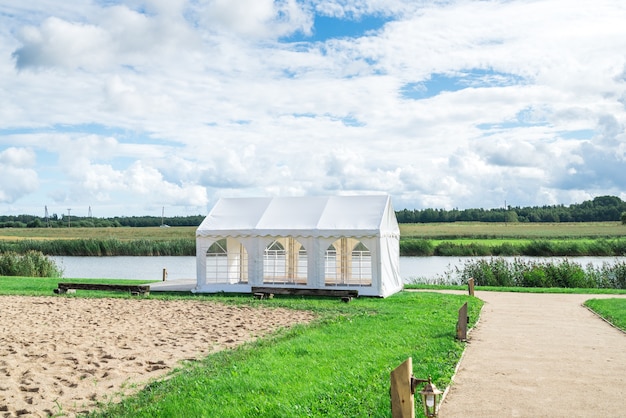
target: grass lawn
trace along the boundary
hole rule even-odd
[[[583,294],[620,294],[626,294],[626,289],[611,289],[589,288],[563,288],[553,287],[549,288],[539,287],[508,287],[486,286],[476,286],[474,290],[479,291],[512,292],[527,293],[540,293]],[[435,290],[467,290],[467,285],[442,285],[420,284],[405,284],[405,289],[419,289],[426,290],[430,289]]]
[[[585,302],[585,305],[612,324],[626,332],[626,299],[614,298],[616,299],[592,299]]]
[[[443,239],[447,237],[454,238],[488,238],[541,239],[588,238],[604,238],[626,236],[626,227],[616,220],[615,222],[583,222],[561,223],[497,223],[475,222],[436,223],[420,224],[400,224],[401,237],[406,238]]]
[[[152,383],[138,394],[117,405],[105,405],[93,416],[138,417],[166,416],[171,417],[206,416],[239,417],[391,416],[389,391],[391,371],[409,357],[413,358],[414,375],[419,378],[431,377],[441,390],[448,385],[465,345],[455,339],[458,309],[467,301],[472,326],[478,317],[482,302],[474,297],[431,293],[402,292],[386,299],[360,298],[344,303],[335,298],[276,297],[268,300],[257,300],[248,295],[201,295],[151,294],[148,298],[183,298],[237,304],[273,306],[314,311],[320,318],[313,323],[282,331],[236,349],[216,353],[199,362],[183,364],[167,379]],[[79,292],[71,296],[55,296],[52,292],[59,279],[1,278],[0,294],[27,294],[54,297],[100,297],[106,295],[98,292]],[[415,409],[421,414],[421,404]],[[121,292],[118,297],[129,297]]]
[[[626,227],[619,222],[544,223],[496,223],[474,222],[457,222],[453,223],[399,224],[402,239],[414,238],[446,240],[466,238],[472,241],[480,239],[503,239],[507,241],[514,239],[534,240],[539,239],[604,238],[614,238],[626,236]],[[159,240],[194,239],[196,227],[173,227],[169,228],[151,227],[98,227],[94,228],[4,228],[0,230],[0,240],[39,239],[105,239],[116,238],[122,240],[134,240],[138,239]]]

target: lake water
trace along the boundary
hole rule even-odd
[[[163,269],[167,269],[167,280],[192,279],[196,278],[196,261],[194,257],[68,257],[55,256],[51,257],[63,271],[63,278],[117,278],[151,280],[162,280]],[[421,283],[435,280],[446,272],[451,270],[455,267],[461,267],[466,263],[480,257],[400,257],[400,273],[405,284],[417,278]],[[568,260],[584,266],[590,263],[599,266],[606,262],[613,263],[617,261],[626,262],[626,257],[569,257]],[[563,257],[540,258],[536,257],[519,257],[529,260],[559,260]],[[511,260],[515,257],[504,257],[506,259]]]

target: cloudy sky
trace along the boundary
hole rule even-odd
[[[578,203],[602,194],[626,198],[626,5],[623,0],[503,0],[499,1],[409,0],[0,0],[0,214],[44,214],[45,206],[52,213],[86,216],[90,207],[94,216],[160,215],[163,207],[167,216],[205,214],[219,197],[359,194],[390,193],[395,209],[503,207]]]

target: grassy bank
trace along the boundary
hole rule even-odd
[[[460,223],[434,224],[401,224],[400,254],[404,256],[512,256],[518,255],[539,256],[622,256],[626,254],[626,227],[614,222],[591,222],[587,223],[528,224]],[[36,250],[48,255],[71,256],[111,256],[118,255],[145,256],[158,255],[195,256],[195,227],[178,227],[166,228],[150,227],[140,228],[122,227],[118,228],[10,228],[0,229],[0,252],[10,251],[22,254],[30,250]]]
[[[498,257],[469,259],[463,265],[449,268],[434,279],[414,278],[413,284],[427,283],[432,284],[467,285],[469,279],[473,278],[476,286],[512,287],[531,288],[576,288],[599,289],[626,289],[626,262],[617,260],[611,263],[605,262],[598,266],[591,264],[584,265],[568,259],[558,260],[530,260],[519,258],[515,258],[511,260]]]
[[[531,256],[622,256],[626,255],[626,238],[594,238],[546,239],[537,240],[521,239],[514,240],[500,239],[462,239],[452,240],[400,239],[400,255],[409,256],[514,256],[520,255]]]
[[[335,298],[312,298],[278,297],[267,300],[256,300],[249,295],[221,296],[187,295],[183,298],[238,304],[311,310],[319,316],[319,320],[309,325],[300,325],[238,348],[214,354],[199,362],[182,364],[169,378],[151,384],[139,393],[117,405],[102,405],[102,409],[92,416],[141,417],[165,416],[178,417],[201,416],[240,417],[272,416],[281,417],[366,416],[390,417],[389,373],[409,357],[413,357],[414,373],[418,378],[430,376],[441,389],[448,385],[465,345],[454,339],[458,309],[468,301],[471,324],[477,320],[482,301],[466,296],[403,292],[385,299],[359,298],[344,304]],[[56,279],[0,278],[0,293],[13,292],[22,284],[24,293],[52,294]],[[152,295],[147,298],[181,298],[172,294]],[[42,284],[36,292],[32,287],[33,280]]]
[[[617,298],[613,299],[592,299],[585,302],[585,305],[595,312],[600,316],[615,326],[626,332],[626,299],[620,299]]]
[[[25,253],[29,251],[37,251],[46,255],[65,256],[190,256],[195,255],[195,240],[189,239],[155,240],[146,239],[122,240],[117,238],[97,239],[78,239],[50,240],[38,240],[0,241],[0,253],[5,252]]]

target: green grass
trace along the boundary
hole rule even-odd
[[[406,238],[424,238],[428,239],[467,238],[500,239],[504,238],[515,239],[554,239],[577,238],[602,238],[626,236],[626,226],[621,225],[619,221],[613,222],[588,222],[556,223],[502,223],[468,222],[415,224],[400,224],[401,237]]]
[[[172,227],[168,228],[152,227],[96,227],[92,228],[6,228],[0,229],[0,240],[8,240],[8,241],[29,239],[36,240],[51,240],[82,239],[87,240],[91,239],[102,240],[112,239],[125,240],[136,240],[140,239],[153,240],[195,239],[195,235],[196,227]]]
[[[569,294],[587,294],[591,295],[598,294],[612,294],[619,295],[626,294],[626,289],[609,289],[587,288],[566,288],[552,287],[548,288],[536,287],[509,287],[487,286],[475,286],[476,291],[512,292],[524,293]],[[460,290],[467,291],[468,289],[467,285],[447,285],[425,284],[405,284],[405,289],[438,290]]]
[[[615,298],[613,299],[592,299],[585,302],[585,306],[588,307],[600,316],[615,326],[626,332],[626,299]]]
[[[479,300],[464,296],[403,292],[386,299],[358,298],[347,304],[331,299],[277,298],[261,302],[266,305],[313,310],[322,318],[312,325],[300,326],[238,349],[215,354],[198,364],[184,367],[169,379],[151,384],[138,395],[102,411],[95,416],[138,417],[166,416],[171,417],[204,416],[241,417],[271,416],[276,417],[376,416],[381,417],[390,416],[389,377],[391,371],[409,357],[413,357],[414,375],[424,377],[431,375],[438,386],[445,388],[449,383],[465,344],[455,341],[455,329],[458,310],[465,301],[469,301],[470,317],[475,322],[481,305]]]
[[[591,238],[602,238],[626,236],[626,226],[622,226],[620,222],[541,223],[496,223],[474,222],[457,222],[453,223],[399,224],[402,238],[417,238],[437,240],[470,238],[475,239],[525,239],[529,240],[544,239]],[[98,227],[94,228],[6,228],[0,229],[0,240],[33,239],[106,239],[115,238],[121,240],[131,240],[142,239],[153,240],[194,239],[196,227],[173,227],[169,228],[149,227],[136,228],[130,227]]]
[[[626,227],[617,222],[547,223],[513,223],[455,222],[457,223],[400,224],[401,240],[401,255],[427,256],[432,255],[448,256],[493,255],[563,255],[567,256],[594,255],[626,255]],[[174,227],[170,228],[148,227],[97,227],[93,228],[0,228],[0,252],[12,251],[22,253],[28,250],[37,250],[49,255],[69,255],[91,256],[114,255],[195,255],[195,227]]]
[[[154,281],[138,280],[100,279],[80,279],[48,278],[20,277],[12,276],[0,276],[0,295],[48,296],[53,295],[53,290],[56,289],[59,282],[80,283],[92,283],[113,284],[117,283],[130,284],[146,284]],[[123,292],[82,291],[78,290],[75,296],[108,297],[126,297],[127,295]],[[68,295],[69,298],[75,295]]]

